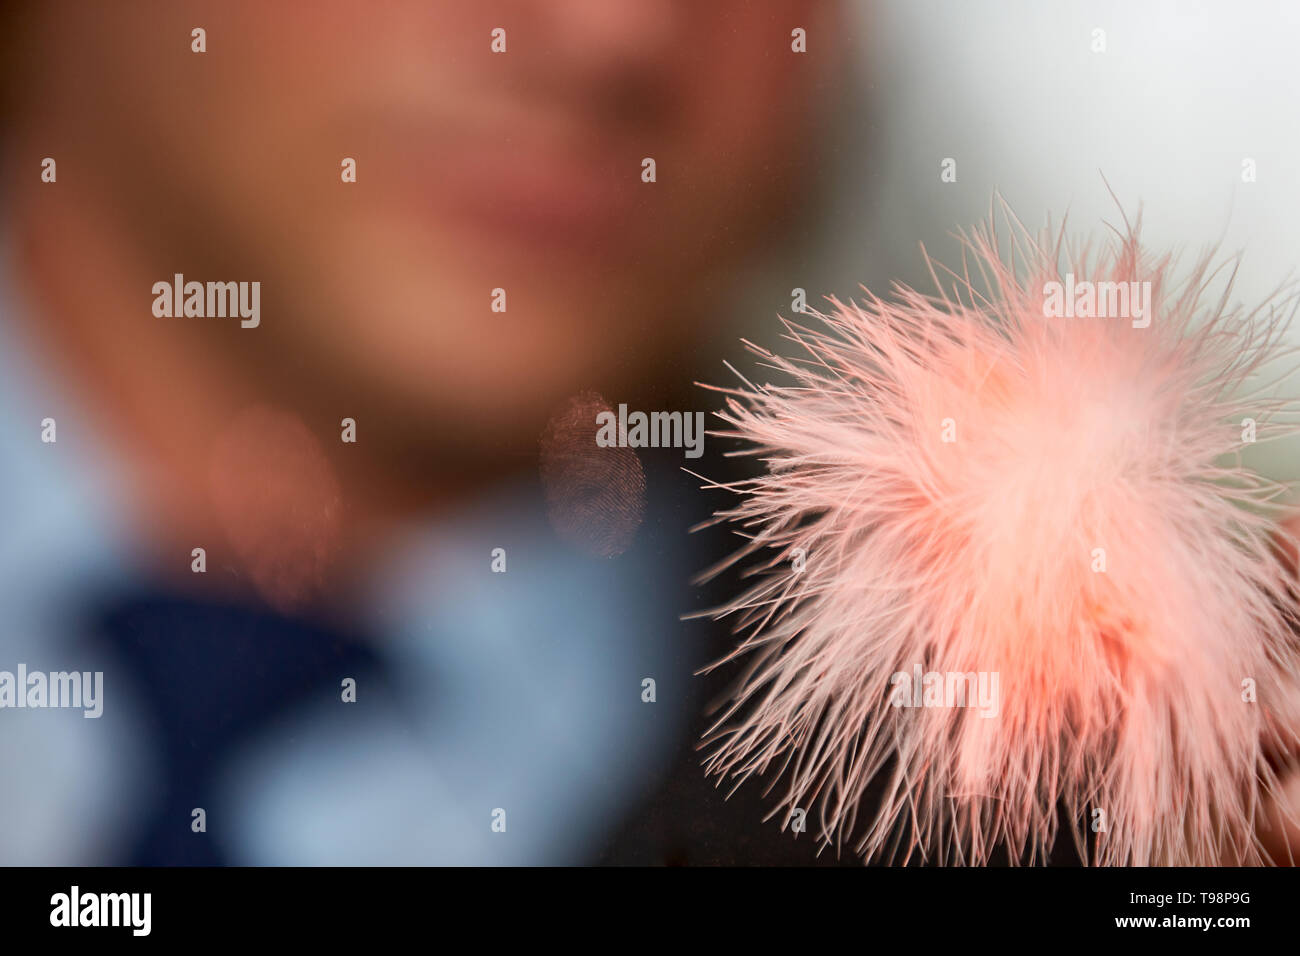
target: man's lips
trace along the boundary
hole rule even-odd
[[[459,157],[447,166],[436,183],[431,183],[430,197],[435,208],[440,208],[457,217],[466,217],[508,231],[525,240],[568,242],[604,241],[613,237],[617,229],[626,227],[632,194],[627,184],[618,183],[611,167],[524,152],[509,154],[502,150]],[[629,164],[628,183],[636,181],[638,167]]]
[[[631,247],[637,231],[634,210],[655,185],[642,183],[640,158],[618,156],[608,147],[581,148],[576,144],[557,144],[538,137],[503,135],[469,142],[449,136],[436,138],[406,137],[386,146],[392,196],[411,211],[431,216],[436,228],[462,231],[489,240],[559,252],[568,250],[605,257]]]

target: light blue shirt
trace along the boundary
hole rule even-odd
[[[678,557],[643,546],[609,561],[575,554],[551,532],[530,484],[492,489],[449,519],[413,528],[373,573],[365,615],[396,680],[400,708],[337,704],[299,710],[264,728],[224,767],[218,788],[229,818],[208,817],[207,830],[235,849],[233,862],[276,865],[381,864],[561,864],[585,862],[665,769],[683,729],[681,701],[686,691],[679,613],[687,569]],[[9,287],[0,300],[0,669],[104,669],[104,717],[86,720],[80,710],[0,710],[0,864],[97,864],[118,862],[141,827],[142,795],[158,777],[149,727],[127,675],[78,645],[77,601],[95,589],[128,588],[145,580],[133,541],[131,500],[112,450],[102,446],[87,408],[38,365],[13,316],[17,298]],[[493,574],[490,553],[498,546],[506,551],[507,571]],[[57,443],[41,442],[41,420],[57,420]],[[642,702],[644,678],[655,679],[658,703]]]

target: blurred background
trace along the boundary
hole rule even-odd
[[[1070,231],[1093,236],[1139,209],[1152,247],[1244,252],[1233,298],[1256,303],[1300,264],[1297,7],[1287,2],[898,0],[439,2],[2,3],[3,275],[0,315],[0,669],[104,671],[104,712],[0,710],[0,862],[7,864],[797,864],[858,862],[782,829],[756,780],[733,795],[704,777],[696,742],[736,672],[694,676],[733,644],[724,627],[679,619],[729,592],[688,583],[736,544],[726,531],[687,532],[727,500],[681,468],[722,480],[745,473],[719,438],[691,461],[678,449],[596,449],[591,421],[604,408],[710,412],[719,398],[695,383],[731,384],[724,360],[748,369],[741,336],[772,347],[800,289],[810,305],[899,281],[929,290],[920,244],[942,262],[958,249],[950,233],[985,218],[998,192],[1032,230],[1068,214]],[[261,282],[261,322],[152,313],[154,282]],[[1276,479],[1300,478],[1298,447],[1261,448],[1260,467]]]

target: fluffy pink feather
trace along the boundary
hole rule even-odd
[[[1266,861],[1254,832],[1262,801],[1278,783],[1268,754],[1295,751],[1300,723],[1296,631],[1300,607],[1275,539],[1284,488],[1242,466],[1248,418],[1261,442],[1295,431],[1278,387],[1295,362],[1282,344],[1284,296],[1248,312],[1227,303],[1232,276],[1214,271],[1208,255],[1175,287],[1172,259],[1147,256],[1131,226],[1096,255],[1066,248],[1061,232],[1035,241],[1009,216],[1002,237],[990,222],[965,238],[962,270],[934,272],[937,297],[897,286],[888,301],[872,296],[784,326],[798,357],[784,358],[747,343],[784,382],[727,389],[724,435],[742,439],[767,465],[754,479],[719,485],[742,497],[714,519],[734,521],[748,544],[702,578],[742,561],[755,580],[744,594],[707,614],[735,619],[748,667],[708,739],[710,772],[738,780],[775,770],[783,821],[800,809],[816,837],[875,858],[981,864],[1001,845],[1013,862],[1042,862],[1058,836],[1058,806],[1084,859],[1097,864],[1195,864]],[[1151,282],[1152,321],[1143,329],[1124,318],[1045,317],[1045,288],[1068,270],[1080,281]],[[893,674],[918,672],[998,674],[997,714],[969,706],[897,707]],[[879,777],[880,798],[864,802],[868,783]]]

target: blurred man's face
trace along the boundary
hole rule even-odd
[[[506,435],[579,388],[633,381],[668,350],[685,344],[698,316],[719,313],[718,286],[701,284],[770,229],[808,152],[811,86],[830,69],[832,30],[819,33],[814,0],[763,3],[680,0],[356,3],[319,0],[309,5],[227,0],[220,3],[115,4],[41,9],[52,76],[34,150],[60,158],[60,184],[87,176],[144,249],[147,279],[258,280],[262,283],[261,328],[224,332],[221,340],[297,392],[361,394],[404,421]],[[791,53],[791,29],[806,28],[811,54]],[[207,53],[190,52],[193,28],[205,28]],[[356,184],[340,180],[345,157],[356,160]],[[504,28],[506,53],[492,52],[493,29]],[[643,182],[644,159],[654,159],[657,182]],[[494,289],[505,289],[506,312],[493,312]]]

